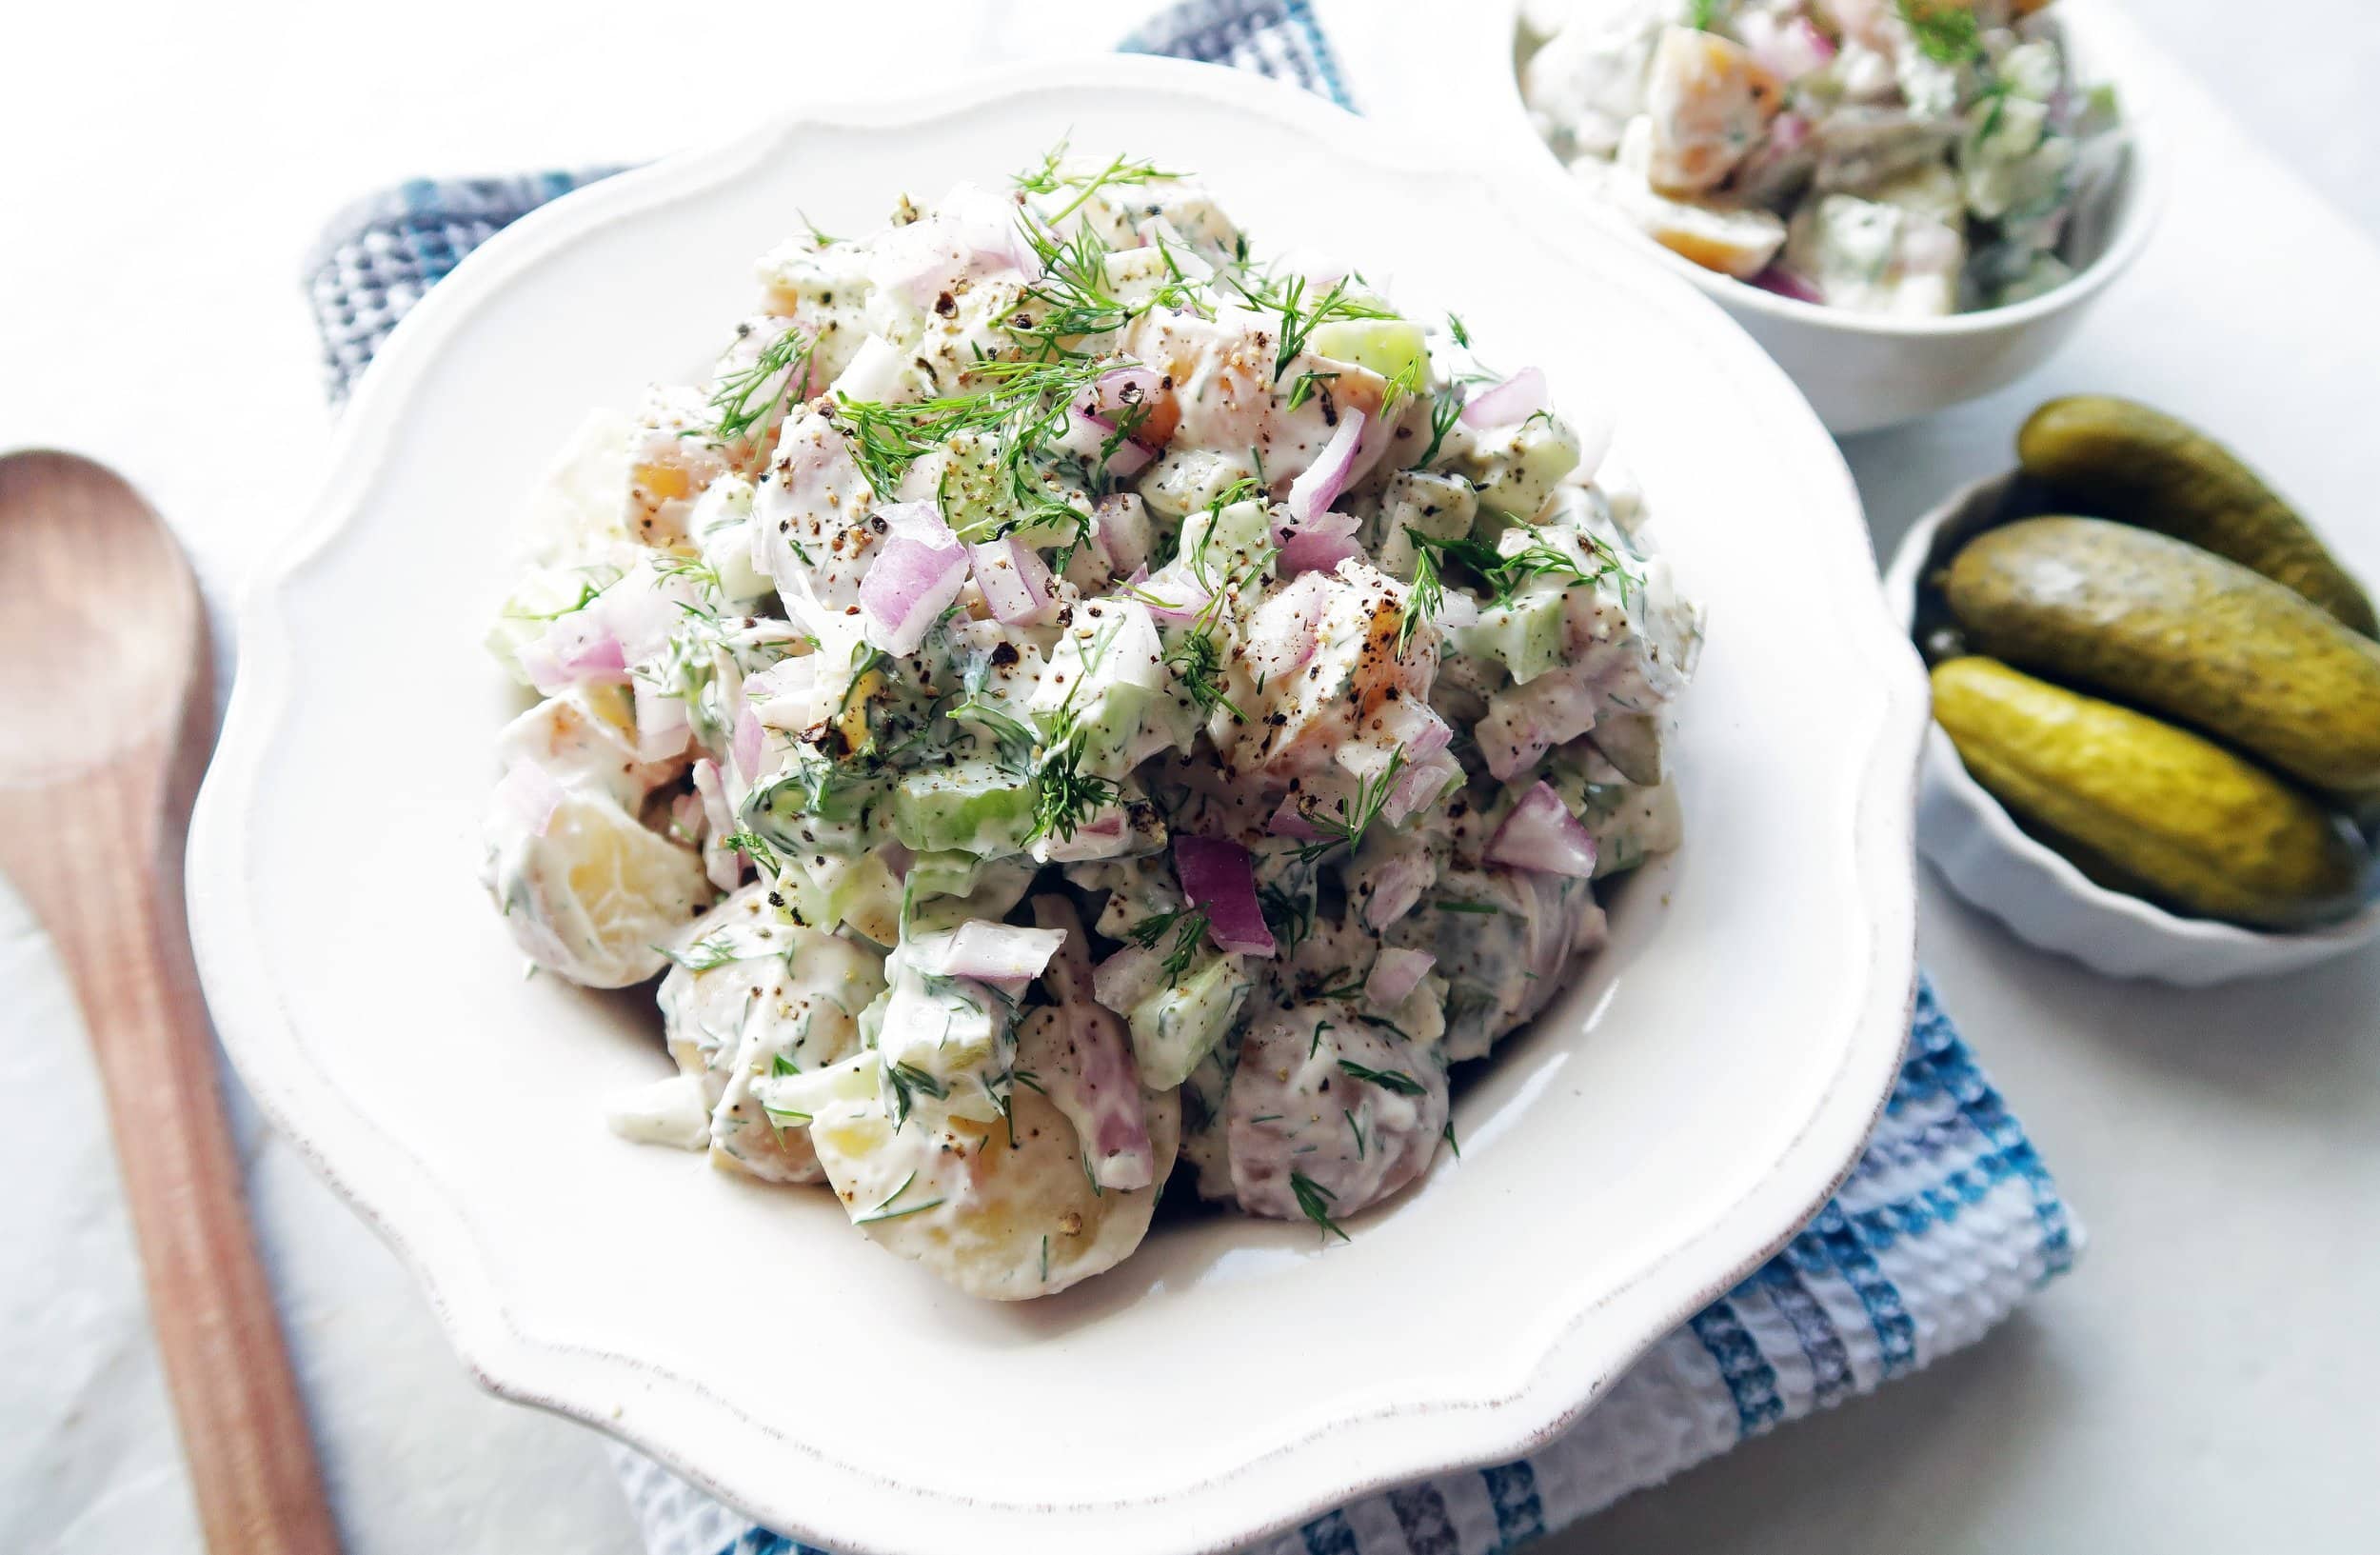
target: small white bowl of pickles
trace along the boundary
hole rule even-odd
[[[2380,941],[2380,888],[2370,834],[2380,816],[2380,648],[2369,598],[2299,517],[2231,452],[2174,418],[2126,401],[2081,395],[2041,406],[2018,435],[2019,469],[1963,488],[1910,529],[1887,575],[1887,591],[1931,666],[1937,710],[1919,786],[1917,843],[1958,894],[2003,920],[2021,939],[2109,973],[2192,987],[2287,972]]]

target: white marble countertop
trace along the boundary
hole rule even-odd
[[[2327,1549],[2380,1546],[2380,1502],[2370,1485],[2380,1347],[2348,1324],[2380,1299],[2380,955],[2288,982],[2192,994],[2109,981],[2027,949],[1925,878],[1921,942],[1938,986],[2092,1232],[2080,1269],[1976,1350],[1636,1498],[1542,1547],[1559,1551]],[[731,130],[765,110],[760,82],[720,67],[718,43],[783,51],[769,88],[798,94],[808,65],[868,34],[924,40],[910,81],[986,58],[1102,50],[1150,0],[887,1],[842,11],[702,13],[687,23],[609,0],[494,6],[438,0],[367,15],[287,0],[220,9],[136,1],[11,15],[12,82],[1,101],[0,447],[64,445],[117,464],[174,520],[218,595],[297,518],[319,471],[327,430],[295,268],[323,217],[356,191],[411,173],[500,171],[643,157]],[[2380,576],[2380,453],[2367,424],[2380,349],[2379,114],[2364,87],[2380,64],[2380,25],[2359,0],[2296,0],[2287,30],[2239,27],[2237,7],[2211,0],[2132,0],[2173,54],[2223,93],[2161,79],[2178,175],[2166,230],[2066,355],[2007,395],[1849,446],[1882,548],[1946,487],[2001,465],[2015,422],[2047,391],[2127,389],[2203,420],[2256,454],[2370,575]],[[157,1375],[89,1058],[47,950],[11,896],[0,890],[0,1166],[12,1188],[0,1203],[0,1548],[39,1552],[194,1548],[197,1538]],[[632,1555],[637,1541],[592,1435],[474,1392],[403,1270],[285,1146],[251,1129],[255,1206],[351,1548]],[[1418,28],[1384,29],[1359,0],[1322,3],[1359,82],[1414,57]]]

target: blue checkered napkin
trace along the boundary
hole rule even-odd
[[[2037,1286],[2070,1266],[2081,1240],[2049,1173],[1928,988],[1921,986],[1903,1067],[1884,1117],[1840,1192],[1773,1260],[1658,1343],[1570,1433],[1525,1461],[1436,1477],[1339,1508],[1262,1545],[1256,1555],[1491,1555],[1516,1546],[1778,1425],[1863,1392],[1974,1341]],[[307,265],[330,391],[340,398],[405,311],[472,248],[518,215],[610,169],[471,181],[413,181],[345,211]],[[1336,62],[1303,0],[1188,0],[1137,32],[1124,47],[1258,70],[1348,103]],[[637,1453],[613,1446],[623,1483],[653,1555],[783,1555],[807,1548],[757,1526]]]

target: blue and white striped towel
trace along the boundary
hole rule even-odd
[[[2046,1168],[1928,988],[1920,987],[1903,1068],[1884,1117],[1840,1192],[1778,1255],[1656,1346],[1572,1432],[1525,1461],[1432,1478],[1330,1512],[1260,1546],[1259,1555],[1497,1555],[1791,1420],[1856,1395],[1974,1341],[2041,1284],[2069,1268],[2082,1239]],[[340,399],[400,317],[470,249],[515,217],[614,169],[494,179],[412,182],[354,206],[335,223],[307,269],[331,395]],[[1306,0],[1189,0],[1129,38],[1123,47],[1258,70],[1353,105]],[[653,1555],[790,1555],[809,1548],[759,1527],[636,1452],[614,1448],[624,1485]]]

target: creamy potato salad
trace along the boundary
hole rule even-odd
[[[1447,1074],[1536,1014],[1605,928],[1593,884],[1678,842],[1663,739],[1699,648],[1700,619],[1641,540],[1642,505],[1594,421],[1559,414],[1537,369],[1483,364],[1458,320],[1409,318],[1359,275],[1315,260],[1263,263],[1202,188],[1144,162],[1051,159],[1001,189],[963,186],[860,240],[807,232],[759,262],[760,294],[704,383],[655,388],[633,412],[591,418],[535,500],[531,567],[502,610],[490,646],[536,701],[502,732],[486,880],[516,942],[539,967],[597,988],[652,980],[676,1076],[620,1103],[614,1126],[769,1183],[824,1183],[863,1235],[979,1297],[1057,1292],[1133,1251],[1170,1176],[1205,1198],[1343,1236],[1342,1222],[1414,1181],[1453,1139]]]
[[[1584,182],[1657,242],[1699,265],[1796,299],[1869,313],[1923,317],[2006,305],[2053,289],[2073,274],[2060,251],[2078,201],[2105,175],[2120,146],[2112,93],[2077,85],[2045,0],[1550,0],[1536,7],[1550,33],[1521,66],[1522,90],[1540,132]]]

